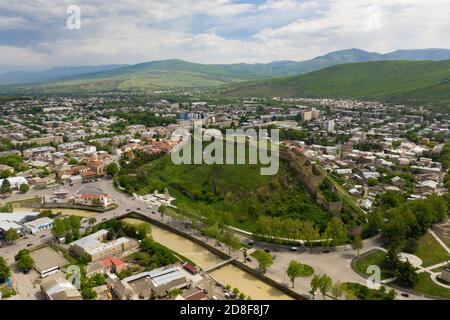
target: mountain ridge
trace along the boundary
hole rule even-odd
[[[270,97],[340,98],[363,99],[372,99],[390,102],[419,103],[437,102],[446,103],[450,102],[450,59],[440,61],[375,61],[337,65],[299,76],[249,82],[232,85],[222,89],[220,94],[224,96],[243,97],[253,96]]]
[[[375,61],[404,60],[439,60],[450,59],[450,49],[442,49],[399,50],[384,54],[353,48],[328,53],[310,60],[300,62],[285,60],[263,63],[248,64],[244,63],[226,64],[200,64],[177,59],[150,61],[132,65],[112,65],[103,66],[105,70],[97,71],[87,70],[80,74],[81,71],[42,81],[36,79],[27,83],[21,83],[5,84],[0,74],[0,92],[43,93],[59,93],[119,91],[139,91],[158,90],[172,88],[212,88],[239,82],[271,79],[305,74],[340,64]],[[52,73],[48,70],[43,73]],[[58,69],[64,70],[64,66]]]

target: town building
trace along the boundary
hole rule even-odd
[[[47,217],[43,217],[30,222],[24,223],[25,230],[31,234],[35,234],[45,230],[51,229],[53,226],[54,220]]]
[[[49,300],[82,300],[80,292],[76,289],[74,285],[69,282],[62,274],[59,274],[42,282],[41,287],[41,291],[45,297]]]
[[[70,244],[70,250],[79,256],[84,258],[90,261],[95,262],[100,260],[106,257],[122,253],[123,252],[131,247],[131,242],[128,238],[124,238],[124,237],[105,243],[108,230],[100,230],[94,233],[76,241]]]

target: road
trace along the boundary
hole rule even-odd
[[[257,249],[268,250],[277,257],[267,272],[268,276],[281,283],[290,285],[286,272],[288,266],[291,260],[296,260],[312,266],[317,274],[327,274],[336,282],[357,282],[365,285],[367,281],[351,268],[351,262],[355,255],[354,251],[348,246],[340,247],[328,253],[322,253],[322,249],[308,249],[302,248],[297,252],[292,252],[285,246],[256,242],[253,247]],[[150,208],[148,204],[131,196],[117,191],[109,178],[98,181],[83,185],[63,186],[72,193],[78,191],[81,187],[87,185],[99,187],[111,195],[118,205],[116,209],[95,215],[96,224],[109,220],[119,218],[131,212],[137,212],[167,224],[184,232],[188,232],[203,241],[211,244],[211,239],[185,227],[183,222],[174,220],[168,216],[161,217],[156,208]],[[20,239],[14,245],[5,247],[0,249],[0,255],[7,257],[8,261],[12,264],[14,255],[21,249],[26,248],[28,244],[39,245],[51,241],[51,236],[48,230],[42,238],[31,236],[27,239]],[[27,195],[15,194],[4,201],[15,201],[37,196],[49,195],[53,190],[32,190]],[[295,291],[307,296],[310,289],[310,278],[303,279],[299,277],[296,281]],[[379,247],[381,243],[378,238],[365,240],[361,253],[367,252]],[[241,252],[229,248],[223,244],[219,248],[234,258],[244,260]],[[242,234],[238,237],[246,244],[249,239]],[[426,299],[420,296],[410,295],[410,299]],[[82,232],[89,226],[86,220],[81,229]],[[256,261],[254,261],[248,264],[257,269]],[[400,295],[398,290],[397,299],[408,299]]]

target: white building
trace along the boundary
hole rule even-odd
[[[22,184],[28,184],[27,180],[23,177],[9,177],[11,178],[7,178],[11,186],[11,188],[15,189],[19,189]],[[0,179],[0,187],[3,183],[4,179]]]
[[[330,120],[325,122],[325,128],[327,131],[328,132],[333,133],[331,132],[335,132],[335,122],[334,120]]]
[[[37,219],[33,221],[25,223],[24,226],[26,230],[32,234],[35,234],[45,230],[51,229],[53,226],[54,220],[47,217]]]

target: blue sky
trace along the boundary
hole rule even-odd
[[[336,50],[358,48],[370,51],[385,52],[401,49],[447,47],[450,42],[450,2],[446,0],[230,0],[26,0],[17,1],[0,0],[0,71],[29,69],[35,70],[64,65],[89,65],[119,63],[136,63],[154,60],[177,58],[203,63],[269,62],[275,60],[304,60]],[[78,5],[81,11],[81,30],[68,30],[66,26],[68,5]]]

